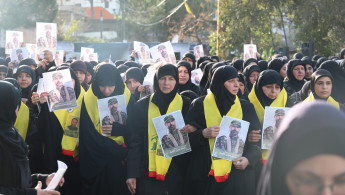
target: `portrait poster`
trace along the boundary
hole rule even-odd
[[[188,133],[184,133],[182,130],[185,124],[181,111],[177,111],[158,117],[152,119],[157,134],[163,154],[166,159],[186,153],[191,151],[190,143],[189,142]]]
[[[27,42],[26,47],[28,51],[28,57],[35,60],[36,64],[37,63],[39,62],[38,58],[39,54],[37,48],[37,44],[28,44]]]
[[[61,66],[63,64],[64,50],[57,50],[54,56],[54,58],[56,66]]]
[[[266,105],[265,110],[262,132],[262,149],[270,149],[274,136],[274,135],[282,121],[284,117],[290,109],[291,108],[285,107],[267,107]]]
[[[14,62],[18,63],[22,60],[26,58],[28,58],[28,51],[26,47],[21,48],[13,49],[11,51],[11,56],[10,54],[11,61],[16,61]]]
[[[23,32],[19,31],[6,31],[6,41],[5,50],[5,54],[11,54],[12,49],[22,48],[23,38]]]
[[[120,123],[118,124],[126,125],[127,123],[127,113],[125,96],[123,95],[117,95],[119,96],[114,96],[101,99],[98,99],[97,102],[99,112],[100,122],[101,126],[107,125],[111,125],[115,122]],[[102,135],[106,136],[105,134]]]
[[[48,101],[49,103],[49,108],[51,112],[56,110],[67,109],[73,109],[73,107],[78,107],[77,102],[72,80],[69,69],[65,69],[63,70],[43,73],[43,80],[45,92],[49,93]]]
[[[147,73],[144,79],[143,84],[144,88],[145,88],[144,92],[141,92],[140,94],[140,98],[144,97],[148,95],[151,95],[154,91],[153,86],[154,78],[156,71],[155,69],[151,68],[150,67],[147,71]]]
[[[39,95],[44,92],[45,92],[43,80],[43,78],[39,78],[39,80],[37,86],[37,91],[36,91],[38,94]],[[39,113],[40,113],[41,109],[40,105],[41,106],[42,105],[38,102],[37,101],[37,105]],[[48,108],[49,108],[49,103],[47,100]],[[47,99],[47,97],[45,98]]]
[[[193,48],[194,49],[194,53],[195,59],[199,59],[199,58],[204,56],[203,45],[198,45]]]
[[[53,53],[57,52],[56,51],[57,43],[57,24],[55,23],[45,23],[37,22],[36,25],[36,41],[37,47],[39,52],[43,52],[45,50],[49,50]]]
[[[144,64],[145,63],[149,63],[151,62],[150,51],[149,46],[144,43],[136,41],[134,41],[133,44],[134,51],[136,52],[137,56],[138,59],[140,63]]]
[[[257,58],[256,53],[257,55],[257,46],[254,44],[244,44],[244,61],[250,58],[255,58],[255,59]]]
[[[94,61],[98,63],[98,53],[93,53],[89,54],[89,61]]]
[[[168,41],[163,43],[162,43],[151,48],[150,49],[151,54],[154,62],[165,62],[171,64],[176,64],[176,59],[174,51],[172,45],[170,41]]]
[[[203,73],[202,71],[199,67],[198,69],[192,70],[191,73],[191,82],[197,85],[200,85],[201,77],[202,79]]]
[[[94,48],[81,47],[81,51],[80,60],[85,61],[90,61],[90,56],[92,54],[94,53]]]
[[[243,152],[250,123],[239,119],[226,116],[225,115],[222,119],[220,126],[220,131],[218,135],[215,139],[215,142],[212,154],[213,157],[224,159],[230,161],[242,156]]]

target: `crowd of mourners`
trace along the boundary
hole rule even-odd
[[[129,194],[148,195],[212,195],[231,194],[235,195],[320,194],[345,194],[345,127],[342,123],[345,119],[345,48],[338,57],[334,56],[328,58],[316,55],[311,58],[297,52],[290,60],[278,54],[273,54],[267,62],[259,57],[245,60],[237,59],[221,61],[217,56],[195,58],[192,52],[187,53],[175,64],[138,64],[132,55],[129,60],[112,62],[110,58],[102,62],[65,59],[61,66],[56,66],[51,51],[44,51],[44,56],[38,63],[29,58],[21,60],[18,66],[8,57],[0,61],[0,194],[23,194],[109,195],[114,194],[125,195]],[[169,159],[162,158],[156,146],[160,144],[156,137],[151,136],[155,130],[151,118],[181,110],[186,126],[182,129],[188,136],[192,151]],[[212,157],[210,140],[216,138],[220,130],[219,125],[224,115],[250,122],[242,156],[228,163],[217,163],[219,159]],[[37,94],[37,84],[44,72],[68,69],[72,78],[78,107],[68,110],[50,112],[47,105],[48,92]],[[126,97],[127,119],[126,125],[115,122],[109,125],[102,125],[98,115],[97,100],[122,94]],[[264,108],[269,107],[292,107],[276,131],[272,147],[269,151],[261,149]],[[69,167],[55,190],[45,190],[58,168],[57,160],[64,162]],[[76,119],[79,129],[79,137],[74,139],[65,133],[65,118],[72,116]],[[153,89],[153,93],[145,96],[140,95],[146,90],[142,83],[146,75],[151,69],[155,70]],[[191,80],[191,72],[199,68],[204,72],[199,84],[194,84]]]

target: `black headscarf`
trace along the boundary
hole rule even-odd
[[[261,104],[264,109],[266,105],[267,106],[270,106],[274,99],[273,100],[266,96],[263,92],[262,87],[266,85],[272,84],[276,84],[280,85],[280,89],[284,88],[283,87],[283,80],[279,73],[273,70],[266,70],[262,72],[259,75],[255,85],[255,92],[257,97]]]
[[[280,73],[281,68],[283,67],[285,63],[280,59],[278,58],[276,58],[272,60],[268,63],[268,69],[270,69],[274,70],[279,73]]]
[[[320,57],[317,61],[315,65],[315,69],[314,67],[315,70],[319,68],[323,62],[327,61],[328,59],[325,57]]]
[[[249,78],[252,73],[252,72],[256,71],[260,73],[261,70],[260,69],[258,65],[253,64],[253,65],[248,66],[244,69],[243,74],[246,80],[247,84],[246,89],[247,87],[248,92],[250,92],[252,90],[253,84],[251,83]]]
[[[22,60],[21,60],[19,64],[20,65],[29,65],[27,66],[34,65],[36,68],[37,66],[37,64],[35,60],[31,58],[26,58]]]
[[[232,66],[237,69],[237,71],[239,71],[243,72],[243,65],[244,61],[240,59],[237,60],[232,63]]]
[[[87,71],[92,77],[93,78],[95,74],[93,68],[94,66],[90,63],[92,62],[83,62],[85,63],[87,67]],[[87,84],[91,84],[92,82],[92,78],[91,81]]]
[[[155,91],[151,101],[158,106],[159,109],[161,114],[162,115],[166,114],[169,105],[174,98],[178,90],[179,86],[179,80],[177,67],[171,64],[165,64],[167,65],[160,66],[155,75],[154,80],[154,91]],[[170,75],[174,77],[176,81],[176,84],[174,88],[170,93],[166,94],[165,94],[160,90],[158,80],[162,77],[167,76],[165,75]]]
[[[35,72],[30,66],[26,65],[21,65],[17,70],[16,75],[15,73],[15,77],[18,81],[18,76],[23,72],[29,74],[31,76],[32,80],[31,85],[26,88],[22,88],[22,98],[24,98],[29,99],[31,94],[31,90],[32,88],[35,84],[36,79]]]
[[[212,77],[210,89],[213,94],[214,94],[216,103],[219,111],[222,116],[227,114],[231,107],[233,105],[236,98],[236,95],[231,94],[225,87],[224,84],[227,80],[235,78],[238,78],[239,76],[236,69],[230,66],[220,66],[222,67],[217,68]]]
[[[8,67],[4,65],[0,65],[0,72],[5,72],[7,75],[8,69]]]
[[[129,68],[129,67],[125,65],[121,65],[117,67],[118,70],[120,74],[123,73],[125,73]]]
[[[0,65],[5,65],[5,60],[4,59],[0,57]]]
[[[135,79],[136,80],[141,84],[143,84],[144,76],[144,75],[141,69],[136,67],[131,67],[133,68],[129,68],[125,73],[125,81],[127,84],[127,80],[131,78]]]
[[[187,68],[189,76],[189,79],[186,84],[183,85],[179,84],[179,92],[185,91],[188,90],[192,90],[193,85],[194,85],[191,81],[191,69],[190,64],[186,61],[181,61],[177,64],[177,68],[181,67],[182,66]]]
[[[116,60],[115,63],[116,67],[117,67],[125,63],[125,61],[121,60]]]
[[[302,101],[306,99],[309,95],[308,91],[312,89],[311,88],[310,81],[306,81],[308,82],[305,82],[302,88],[297,92],[299,95]]]
[[[140,65],[137,63],[132,61],[128,61],[124,63],[124,65],[129,67],[130,68],[135,67],[140,68]]]
[[[214,63],[215,64],[214,62],[209,62],[205,65],[204,72],[202,78],[200,82],[200,86],[202,90],[204,89],[206,85],[208,80],[209,80],[209,71],[212,67]]]
[[[345,158],[345,151],[343,147],[341,147],[345,141],[345,129],[343,123],[345,116],[342,112],[325,102],[316,101],[311,103],[301,103],[293,107],[284,118],[278,130],[275,134],[273,143],[269,157],[261,175],[260,182],[258,188],[258,194],[263,195],[289,195],[290,193],[286,181],[287,175],[291,169],[299,163],[309,158],[322,154],[331,154],[338,155]]]
[[[30,177],[31,177],[27,155],[27,147],[23,139],[15,129],[14,124],[16,120],[16,115],[15,111],[18,105],[18,101],[20,101],[20,97],[15,87],[10,83],[6,81],[0,81],[0,100],[1,109],[0,112],[0,165],[0,186],[4,187],[13,188],[25,188],[29,187]]]
[[[218,56],[214,55],[212,57],[211,55],[211,60],[214,60],[215,58],[216,62],[220,62],[220,60]]]
[[[342,60],[339,64],[339,65],[344,72],[345,70],[345,60]]]
[[[192,101],[197,98],[199,97],[198,94],[193,91],[189,90],[186,90],[182,92],[181,91],[180,95],[183,96],[187,97]]]
[[[115,66],[110,64],[103,64],[99,66],[98,65],[92,84],[92,88],[93,92],[98,99],[100,99],[105,98],[105,97],[101,91],[100,92],[99,86],[115,86],[115,90],[114,91],[110,96],[114,96],[123,94],[124,92],[124,84],[121,77],[119,72]]]
[[[295,53],[293,57],[293,59],[297,59],[301,60],[304,56],[304,54],[302,53]]]
[[[204,70],[204,69],[209,62],[205,61],[207,62],[203,62],[199,65],[198,69],[199,67],[203,72]]]
[[[244,60],[243,66],[243,70],[245,70],[245,69],[251,62],[255,62],[257,66],[258,64],[258,63],[257,59],[253,58],[251,58],[247,59],[245,62]]]
[[[215,71],[218,67],[225,66],[226,64],[222,62],[216,62],[218,63],[214,63],[210,69],[208,74],[209,74],[207,83],[206,84],[201,93],[201,95],[207,95],[207,89],[210,88],[211,82],[211,80]]]
[[[343,48],[340,53],[340,57],[339,55],[340,59],[344,59],[345,52],[345,48]]]
[[[146,64],[142,66],[141,69],[143,71],[144,77],[148,74],[147,73],[148,68],[152,65],[150,64]]]
[[[211,58],[210,58],[206,56],[202,57],[200,57],[197,61],[197,67],[200,68],[200,64],[205,61],[208,60],[211,62],[212,62]]]
[[[268,62],[264,60],[260,60],[258,63],[258,67],[259,66],[261,71],[263,71],[267,69],[268,67]]]
[[[302,65],[306,71],[306,66],[301,60],[297,59],[293,59],[288,62],[287,69],[287,76],[284,81],[287,82],[290,87],[296,92],[300,90],[304,84],[305,82],[305,80],[303,79],[300,81],[299,81],[294,77],[293,72],[294,67],[299,66],[297,65]]]
[[[313,68],[313,72],[315,70],[315,66],[313,61],[311,60],[309,56],[305,56],[301,59],[303,63],[307,65],[308,64],[312,66]]]
[[[191,68],[191,70],[194,70],[196,67],[196,62],[195,55],[191,53],[185,53],[182,59],[183,60],[185,60],[183,59],[187,57],[190,58],[192,60],[193,64]]]
[[[316,93],[315,92],[314,87],[317,80],[322,77],[329,77],[332,81],[333,84],[333,78],[330,72],[324,69],[320,69],[316,71],[312,74],[310,85],[311,89],[311,90],[316,100],[317,99],[323,99],[319,97],[318,97]]]
[[[3,80],[9,82],[13,85],[14,85],[14,88],[15,86],[19,95],[19,97],[21,98],[22,91],[20,86],[18,82],[18,81],[13,78],[7,78]],[[20,100],[17,102],[20,108],[21,100],[22,99],[18,99]]]
[[[345,103],[345,89],[344,85],[345,81],[345,74],[344,72],[337,63],[337,62],[330,60],[323,62],[319,68],[320,69],[324,69],[329,71],[333,77],[334,80],[332,88],[332,92],[331,96],[337,101],[341,103]]]

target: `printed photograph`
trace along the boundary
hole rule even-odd
[[[150,54],[150,50],[148,46],[144,43],[136,41],[134,41],[133,46],[134,46],[134,50],[136,53],[140,63],[150,63],[151,59]]]
[[[286,115],[290,108],[280,107],[265,107],[265,111],[262,132],[262,149],[270,149],[274,136],[274,135],[282,121],[285,115]]]
[[[230,117],[224,116],[221,122],[220,127],[220,131],[217,137],[216,137],[213,151],[212,156],[214,157],[232,161],[232,160],[242,156],[247,135],[249,127],[249,122]]]
[[[201,69],[194,69],[196,70],[192,70],[191,73],[191,82],[197,85],[199,85],[202,77],[203,75],[203,73]]]
[[[28,57],[35,60],[36,64],[37,63],[39,62],[38,58],[39,54],[37,48],[37,44],[26,44],[26,46],[28,53]]]
[[[45,50],[49,50],[55,53],[57,45],[57,24],[55,23],[43,23],[37,22],[36,25],[36,35],[37,47],[40,53],[41,52]]]
[[[75,94],[70,72],[68,69],[64,69],[66,70],[62,70],[56,71],[43,73],[43,77],[44,87],[45,91],[49,93],[49,98],[48,98],[50,109],[50,111],[73,108],[73,107],[77,107],[76,95]]]
[[[5,54],[11,54],[12,49],[17,49],[22,47],[23,39],[23,32],[19,31],[6,31],[6,41]]]
[[[244,61],[250,58],[257,58],[256,53],[257,55],[257,48],[255,44],[244,44]]]
[[[10,57],[12,61],[16,61],[14,62],[18,63],[22,60],[26,58],[28,58],[28,51],[26,47],[21,48],[13,49],[12,49]]]
[[[151,48],[150,49],[151,54],[154,61],[155,62],[164,62],[172,64],[176,64],[176,59],[174,51],[170,41],[168,41],[163,43],[162,43]]]
[[[163,153],[165,158],[169,158],[183,154],[191,151],[191,149],[189,141],[188,134],[183,132],[182,130],[185,125],[183,117],[181,111],[177,111],[158,117],[152,119],[159,139]]]
[[[195,59],[199,59],[199,58],[204,56],[203,45],[198,45],[193,48],[194,50]]]
[[[80,60],[85,61],[92,61],[94,60],[90,60],[90,54],[92,59],[93,59],[93,55],[92,55],[94,52],[94,48],[81,47],[81,51]]]
[[[54,56],[56,66],[59,66],[63,64],[64,50],[57,50]]]
[[[77,117],[73,116],[69,116],[67,120],[68,121],[69,121],[64,128],[64,134],[70,137],[78,138],[79,136],[79,123],[80,119]]]

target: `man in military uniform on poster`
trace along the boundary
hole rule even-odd
[[[277,130],[285,115],[285,111],[282,109],[278,109],[275,111],[274,120],[275,118],[275,123],[274,127],[272,126],[268,126],[268,127],[264,129],[263,138],[266,141],[272,141],[274,136],[274,132]]]
[[[226,135],[221,136],[217,139],[216,144],[216,148],[227,151],[232,153],[241,154],[243,151],[244,146],[244,142],[238,135],[241,129],[241,124],[239,121],[233,120],[231,122],[229,127],[230,131],[228,136]]]
[[[49,92],[49,96],[51,104],[61,103],[68,102],[76,98],[75,94],[74,89],[70,87],[64,86],[63,77],[62,73],[58,72],[57,72],[52,75],[54,85],[55,84],[56,89]],[[54,110],[54,105],[53,108]]]
[[[165,126],[168,128],[169,132],[168,134],[163,136],[162,141],[162,145],[164,149],[169,148],[175,147],[186,144],[188,141],[188,139],[187,134],[182,131],[182,129],[180,130],[176,128],[176,124],[175,119],[172,115],[169,115],[164,118],[164,120]]]

